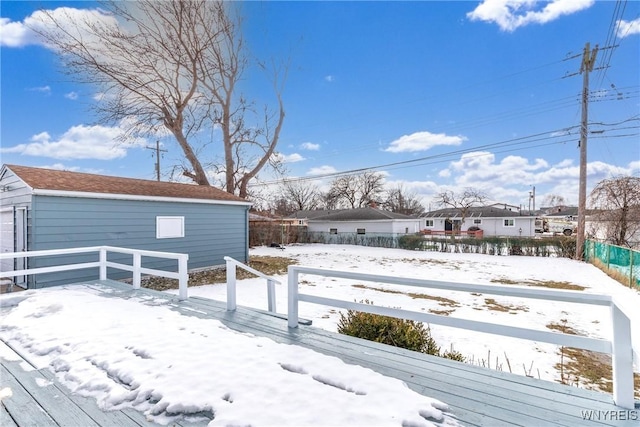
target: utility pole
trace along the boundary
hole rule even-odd
[[[580,140],[580,156],[578,212],[578,220],[576,242],[576,260],[583,260],[583,255],[585,239],[586,196],[587,172],[587,146],[588,124],[589,79],[589,75],[593,70],[598,50],[598,44],[592,51],[590,48],[590,43],[586,42],[584,49],[580,72],[583,76],[582,109]]]
[[[150,147],[148,146],[144,148],[150,149],[156,151],[156,162],[155,169],[156,173],[157,181],[160,181],[160,160],[161,152],[165,152],[169,151],[165,149],[161,149],[159,144],[159,140],[156,141],[156,146],[154,147]]]

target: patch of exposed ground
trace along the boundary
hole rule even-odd
[[[441,310],[433,309],[429,309],[428,312],[433,314],[440,315],[448,316],[449,315],[455,311],[455,309],[445,309]]]
[[[496,279],[492,279],[491,282],[496,283],[507,285],[516,285],[536,287],[540,287],[556,289],[573,290],[578,291],[582,291],[586,289],[586,287],[569,282],[565,281],[539,280],[533,280],[517,281],[506,278],[500,278]]]
[[[293,265],[299,262],[291,258],[284,257],[264,256],[251,256],[248,265],[253,268],[267,275],[279,275],[286,274],[289,265]],[[198,286],[216,283],[226,283],[226,268],[222,267],[220,268],[212,269],[189,273],[189,286]],[[142,282],[143,287],[161,291],[172,289],[178,289],[178,280],[153,276],[153,277],[144,278]],[[240,268],[236,268],[236,277],[238,280],[258,277]]]
[[[560,374],[559,383],[575,386],[582,386],[586,388],[609,393],[613,392],[611,356],[606,354],[570,347],[559,347],[560,361],[554,366]],[[551,322],[545,326],[549,329],[573,335],[577,335],[586,336],[569,325],[567,319],[562,319],[558,322]],[[640,398],[640,374],[634,373],[634,393],[636,398]]]
[[[442,297],[421,293],[402,292],[402,291],[388,289],[369,286],[361,284],[355,284],[351,286],[353,287],[363,289],[373,290],[375,291],[394,294],[400,294],[408,296],[414,299],[425,299],[430,300],[437,301],[439,305],[447,307],[460,307],[460,305],[457,301]]]
[[[403,258],[399,259],[381,258],[383,259],[369,259],[371,261],[385,265],[393,265],[399,262],[404,263],[409,263],[415,265],[439,265],[451,268],[452,269],[459,270],[463,261],[440,260],[434,259]]]
[[[529,308],[526,306],[522,306],[510,304],[499,303],[495,299],[489,298],[485,298],[485,302],[484,307],[492,311],[507,312],[511,314],[515,314],[519,311],[529,312]]]

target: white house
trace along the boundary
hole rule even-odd
[[[469,208],[463,222],[460,209],[449,208],[428,212],[421,216],[423,230],[432,231],[449,231],[456,230],[465,231],[472,227],[476,227],[483,231],[483,236],[514,236],[531,237],[535,236],[535,216],[505,208],[501,204],[490,206]]]
[[[420,219],[371,207],[363,208],[335,210],[318,210],[298,211],[289,217],[307,221],[307,231],[312,232],[322,232],[331,234],[352,233],[359,235],[371,235],[382,234],[393,235],[412,234],[420,231],[422,220]]]

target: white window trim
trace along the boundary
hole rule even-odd
[[[156,216],[156,239],[181,238],[185,237],[185,216]]]
[[[503,222],[503,227],[508,227],[510,228],[515,227],[515,219],[504,219]],[[511,225],[510,225],[505,222],[510,221],[511,223]]]
[[[473,220],[473,224],[476,225],[480,225],[482,224],[482,220],[480,219],[476,219],[478,218],[474,219]]]
[[[428,227],[434,227],[434,220],[432,219],[428,219],[426,220],[425,221],[425,226]]]
[[[366,233],[366,228],[356,228],[356,234],[359,235],[365,235]],[[358,231],[360,230],[364,231],[361,233]]]

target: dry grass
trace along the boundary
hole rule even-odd
[[[598,259],[592,260],[592,264],[607,274],[608,276],[622,284],[629,287],[634,288],[634,284],[637,278],[626,275],[616,269],[608,268],[607,265]],[[636,290],[640,291],[640,287],[635,287]]]
[[[286,274],[288,266],[297,264],[296,260],[284,257],[264,256],[252,256],[248,264],[251,267],[267,275],[277,275]],[[189,286],[198,286],[216,283],[226,283],[226,268],[219,268],[189,273]],[[155,276],[143,279],[142,287],[163,291],[169,289],[178,289],[178,281],[174,279],[169,279]],[[255,278],[255,275],[239,268],[236,271],[236,278],[239,279]]]
[[[435,296],[422,293],[418,293],[404,292],[396,290],[381,288],[359,284],[355,284],[351,286],[353,287],[363,289],[373,290],[379,292],[394,294],[400,294],[408,296],[414,299],[425,299],[430,300],[437,301],[439,305],[449,307],[459,307],[460,305],[457,301],[443,297]]]
[[[503,312],[507,312],[511,314],[515,314],[519,311],[529,312],[529,308],[526,306],[520,306],[509,304],[498,303],[495,299],[489,298],[485,298],[485,302],[484,306],[489,310]]]
[[[559,371],[564,371],[564,379],[559,380],[562,383],[573,385],[581,384],[587,388],[609,393],[613,393],[613,387],[611,361],[611,357],[605,354],[569,347],[563,347],[559,350],[564,361],[564,367],[559,363],[555,366]],[[640,398],[640,374],[634,372],[634,394],[636,398]]]
[[[505,278],[500,278],[498,279],[492,279],[491,282],[496,283],[507,285],[517,285],[535,287],[541,287],[555,289],[562,289],[567,290],[582,291],[586,289],[586,287],[569,282],[565,281],[539,280],[517,281]]]
[[[551,322],[546,325],[545,325],[548,329],[555,330],[568,334],[575,335],[580,335],[577,330],[574,329],[566,324],[566,319],[562,319],[561,323]]]
[[[432,314],[448,316],[449,315],[455,311],[455,309],[448,309],[441,310],[433,309],[429,309],[428,312]]]
[[[613,393],[612,370],[612,361],[610,355],[595,352],[571,347],[561,347],[559,352],[561,357],[560,362],[554,366],[560,373],[560,383],[571,385],[581,385],[587,388],[609,393]],[[560,322],[551,322],[545,326],[549,329],[556,330],[567,334],[585,336],[574,328],[568,325],[568,319],[561,319]],[[640,398],[640,374],[634,373],[634,393],[636,398]]]

